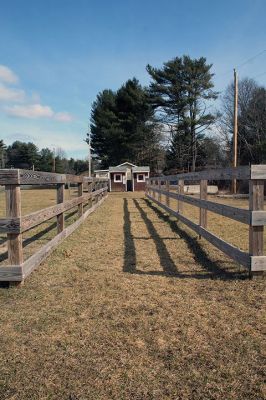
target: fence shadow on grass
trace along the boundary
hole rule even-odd
[[[203,248],[200,243],[197,239],[191,236],[183,229],[178,225],[178,221],[170,219],[168,214],[156,207],[149,199],[143,199],[145,203],[149,208],[155,212],[158,217],[169,225],[172,231],[180,236],[186,243],[191,252],[194,254],[194,258],[196,262],[200,264],[208,273],[207,277],[222,279],[227,280],[234,279],[238,278],[245,279],[249,278],[248,272],[243,270],[243,272],[237,269],[237,267],[235,271],[228,271],[220,266],[218,262],[211,260],[207,253]],[[228,261],[228,263],[235,264],[235,262]]]
[[[220,267],[218,263],[210,259],[208,255],[196,238],[191,237],[187,232],[179,227],[176,221],[171,220],[166,213],[157,208],[148,199],[139,199],[141,202],[136,199],[132,199],[134,204],[147,228],[151,238],[155,244],[163,271],[143,271],[137,269],[137,265],[136,248],[134,242],[135,237],[132,232],[132,224],[130,218],[130,211],[128,205],[128,199],[124,197],[124,237],[125,243],[124,264],[123,271],[129,273],[144,275],[152,275],[165,276],[179,278],[214,279],[220,279],[227,280],[239,278],[244,279],[248,278],[248,274],[245,272],[242,273],[238,271],[232,272]],[[198,273],[183,273],[179,271],[164,242],[164,238],[160,237],[152,221],[148,216],[146,211],[147,207],[155,213],[161,221],[168,224],[173,232],[186,242],[189,249],[194,255],[195,260],[199,265],[203,267],[203,271]],[[145,203],[145,209],[143,206]]]

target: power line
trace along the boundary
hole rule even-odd
[[[261,55],[266,52],[266,49],[264,49],[264,50],[251,57],[244,61],[242,63],[235,67],[238,69],[242,67],[255,59]],[[234,68],[226,70],[224,73],[219,74],[215,74],[216,76],[221,77],[222,77],[230,73],[232,73],[233,69]]]
[[[266,52],[266,49],[262,51],[250,58],[245,61],[236,67],[237,69],[238,67],[238,69],[252,61],[261,55]]]
[[[254,77],[253,79],[260,77],[266,74],[266,70],[265,72],[259,74]]]

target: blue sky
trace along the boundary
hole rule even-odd
[[[0,136],[8,144],[16,140],[33,141],[40,147],[61,146],[69,156],[84,158],[87,153],[87,147],[83,141],[87,128],[91,105],[98,92],[106,88],[116,89],[129,78],[137,77],[142,84],[148,84],[149,80],[145,67],[148,63],[158,67],[170,59],[185,54],[195,57],[205,56],[208,62],[213,64],[216,89],[222,91],[230,81],[235,67],[262,51],[261,55],[239,68],[239,77],[255,77],[260,84],[266,85],[266,0],[193,0],[189,1],[173,0],[158,1],[154,0],[108,0],[97,1],[85,0],[0,0]]]

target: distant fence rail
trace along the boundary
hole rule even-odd
[[[6,197],[6,218],[0,218],[0,232],[7,234],[8,261],[9,265],[0,266],[0,281],[23,281],[50,253],[58,244],[62,240],[71,234],[86,218],[91,213],[105,200],[108,188],[108,179],[99,179],[73,175],[42,172],[36,171],[15,169],[7,170],[0,170],[0,185],[5,185]],[[56,186],[57,194],[57,204],[24,216],[21,213],[21,185],[43,185]],[[57,219],[57,235],[39,250],[25,261],[23,259],[22,233],[31,229],[54,217]],[[74,207],[78,207],[78,219],[68,227],[65,227],[64,213]],[[65,201],[64,194],[65,183],[72,184],[77,184],[78,196],[70,200]],[[89,207],[84,213],[83,206],[88,203]],[[84,194],[84,184],[87,188],[87,192]]]
[[[263,237],[264,225],[266,225],[266,211],[264,211],[264,183],[266,179],[266,165],[252,165],[242,167],[221,169],[176,175],[152,177],[147,180],[146,191],[146,196],[170,214],[174,215],[182,222],[219,249],[232,259],[248,268],[250,273],[266,270],[266,258],[263,254]],[[231,179],[245,180],[249,180],[249,209],[242,209],[227,205],[216,203],[207,199],[207,189],[208,181],[219,180],[233,180]],[[245,252],[230,244],[207,230],[207,211],[210,211],[248,225],[249,225],[249,253]],[[197,224],[182,214],[184,202],[199,208],[199,224]],[[195,198],[184,194],[184,182],[200,182],[200,198]],[[177,200],[177,210],[170,209],[169,202],[170,197]],[[166,201],[164,205],[160,195],[166,196]],[[170,192],[171,188],[176,188],[176,192]]]

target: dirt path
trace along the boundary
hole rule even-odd
[[[193,233],[174,221],[144,199],[142,194],[120,194],[111,194],[106,201],[81,227],[56,249],[39,270],[32,274],[21,289],[0,290],[0,344],[1,348],[0,369],[0,398],[20,400],[29,399],[103,400],[144,399],[236,399],[263,399],[263,313],[263,295],[265,280],[248,281],[240,269],[203,240],[199,241]]]

